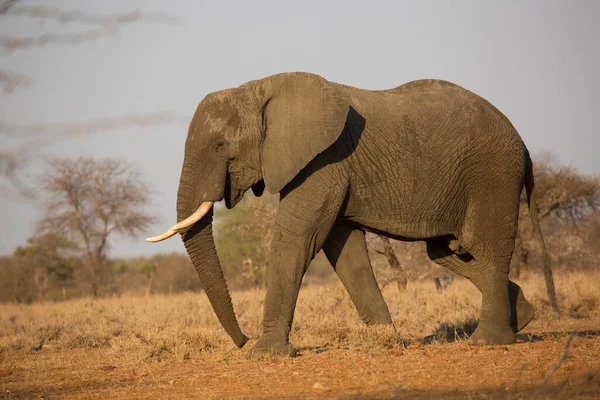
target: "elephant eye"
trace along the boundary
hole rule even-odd
[[[229,144],[226,140],[222,139],[217,139],[219,140],[216,140],[214,145],[216,151],[218,155],[223,157],[227,157],[228,150],[229,148]]]

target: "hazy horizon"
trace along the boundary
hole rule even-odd
[[[45,160],[54,156],[76,157],[80,155],[123,158],[140,168],[155,194],[153,209],[162,220],[135,240],[121,239],[111,241],[111,256],[132,256],[185,250],[180,240],[174,239],[154,245],[144,242],[145,236],[158,233],[175,220],[175,200],[188,122],[199,101],[209,92],[235,86],[279,72],[298,71],[312,72],[336,82],[368,89],[387,89],[418,78],[448,79],[486,98],[510,119],[532,153],[551,150],[562,163],[573,165],[585,174],[600,174],[599,139],[600,81],[596,75],[600,68],[600,2],[516,1],[493,2],[471,1],[329,2],[307,1],[300,3],[258,1],[217,3],[182,1],[165,3],[161,1],[127,2],[119,1],[84,2],[54,1],[51,6],[66,10],[105,15],[135,10],[174,16],[174,23],[137,23],[126,26],[119,34],[76,45],[54,45],[17,51],[0,57],[1,68],[22,73],[34,79],[30,86],[0,96],[0,123],[22,125],[61,123],[83,123],[126,115],[166,112],[176,117],[173,122],[140,128],[135,126],[76,137],[61,137],[39,145],[23,180],[33,187],[33,177],[42,170]],[[9,255],[31,235],[41,207],[18,197],[11,183],[2,177],[0,254]],[[0,36],[34,36],[45,32],[85,30],[86,26],[75,23],[64,24],[5,15],[0,17]],[[2,136],[0,151],[12,151],[28,140]],[[27,1],[22,4],[47,4],[40,1]]]

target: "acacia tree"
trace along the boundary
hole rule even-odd
[[[600,179],[595,176],[588,176],[580,173],[572,166],[561,165],[557,160],[556,156],[551,153],[546,153],[534,159],[534,174],[536,189],[537,211],[540,222],[553,217],[563,223],[578,224],[600,207]],[[515,245],[515,261],[511,269],[512,275],[518,278],[522,270],[527,267],[530,250],[534,238],[529,225],[529,213],[525,192],[521,198],[518,233]]]
[[[150,191],[135,168],[124,161],[110,158],[101,160],[82,157],[77,159],[56,159],[50,162],[47,170],[40,178],[41,188],[47,193],[44,215],[38,226],[41,231],[59,231],[78,242],[83,253],[83,261],[90,279],[91,296],[98,296],[99,286],[107,271],[108,261],[107,254],[109,239],[113,236],[120,235],[134,237],[154,222],[154,217],[143,208],[150,203]]]
[[[67,283],[72,279],[73,270],[77,263],[71,253],[76,249],[76,245],[66,238],[55,233],[46,233],[39,235],[35,235],[29,238],[26,245],[18,247],[13,254],[15,265],[18,269],[17,273],[17,277],[23,277],[27,280],[31,280],[37,291],[37,296],[38,300],[46,300],[50,280],[64,288]],[[25,293],[20,289],[15,291],[14,299],[32,297],[32,293]],[[31,287],[31,285],[25,285],[25,287]]]

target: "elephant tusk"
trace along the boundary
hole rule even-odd
[[[194,213],[184,220],[171,227],[170,230],[177,231],[190,227],[198,221],[207,214],[214,205],[214,201],[208,201],[202,203]]]
[[[169,238],[173,236],[181,230],[189,227],[198,221],[208,213],[213,206],[215,202],[210,201],[208,202],[203,202],[194,213],[184,220],[178,223],[159,235],[154,236],[146,238],[146,242],[157,242],[162,241]]]
[[[162,241],[171,237],[175,235],[178,231],[170,229],[169,229],[162,233],[162,234],[146,238],[145,240],[148,242],[157,242]]]

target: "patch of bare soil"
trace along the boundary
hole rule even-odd
[[[305,347],[298,358],[279,358],[259,360],[245,360],[245,350],[231,350],[217,356],[155,362],[144,359],[137,360],[109,349],[42,351],[20,355],[8,373],[0,377],[0,387],[4,398],[181,398],[477,398],[598,398],[600,394],[600,331],[582,331],[572,337],[565,356],[565,344],[570,336],[568,332],[536,333],[535,329],[528,334],[520,335],[518,344],[507,346],[470,346],[463,342],[423,344],[417,340],[406,347],[392,348],[388,351],[371,354],[329,345]]]
[[[102,398],[121,399],[156,398],[193,398],[210,399],[233,398],[468,398],[473,399],[600,398],[600,273],[574,273],[556,277],[562,316],[559,320],[550,307],[541,278],[537,276],[518,282],[536,309],[536,318],[518,337],[518,343],[508,346],[469,346],[464,339],[475,329],[481,296],[468,281],[458,280],[446,291],[438,292],[432,281],[410,282],[407,292],[388,287],[383,292],[391,311],[397,333],[386,327],[366,328],[359,319],[346,292],[339,283],[302,287],[290,340],[301,350],[298,358],[282,357],[248,361],[244,356],[256,339],[240,350],[235,347],[218,322],[204,293],[164,296],[81,299],[59,303],[17,304],[0,304],[0,399],[38,398]],[[235,308],[243,331],[256,338],[261,330],[263,289],[232,293]]]

